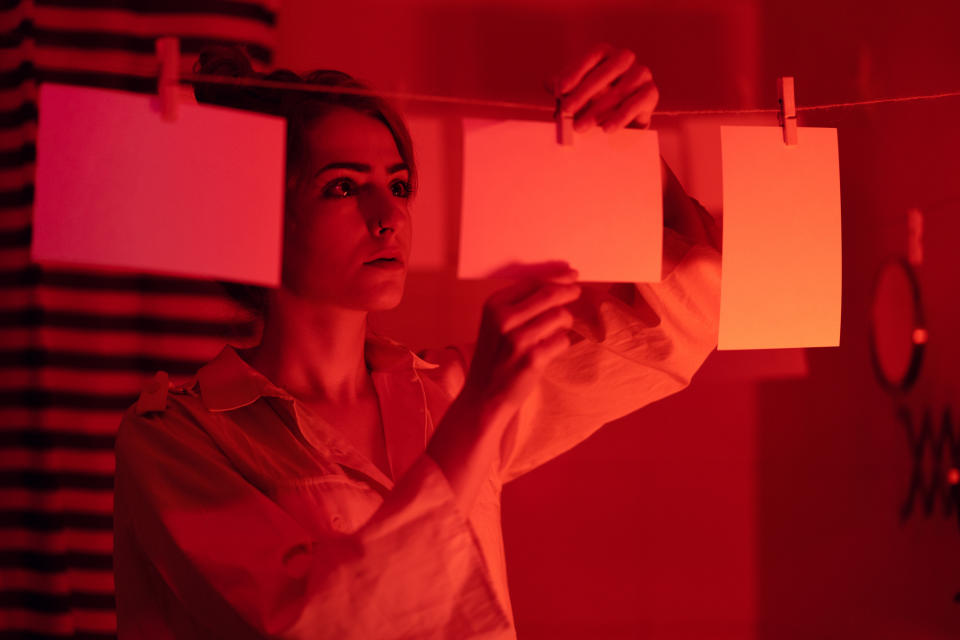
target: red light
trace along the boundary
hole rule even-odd
[[[960,481],[960,469],[954,468],[950,468],[947,474],[947,480],[950,485],[957,485]]]

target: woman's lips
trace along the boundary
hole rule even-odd
[[[403,263],[396,259],[388,259],[382,258],[370,262],[364,263],[366,266],[370,266],[380,268],[390,269],[391,268],[403,268]]]

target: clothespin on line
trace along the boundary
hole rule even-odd
[[[780,77],[777,82],[778,86],[779,106],[778,120],[783,130],[784,143],[788,146],[796,146],[798,143],[798,137],[797,116],[794,81],[794,77]]]
[[[564,146],[573,145],[573,114],[565,112],[561,109],[562,99],[561,82],[558,77],[554,82],[554,95],[556,102],[556,107],[554,117],[556,125],[557,143]]]
[[[180,52],[179,39],[175,37],[161,37],[156,39],[155,50],[159,62],[158,87],[159,106],[164,121],[173,122],[177,119],[181,91],[179,86],[180,74]]]

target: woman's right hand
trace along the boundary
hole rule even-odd
[[[566,306],[580,297],[581,287],[576,284],[577,271],[568,269],[551,277],[517,283],[493,293],[484,304],[476,347],[460,398],[484,412],[511,418],[534,388],[547,365],[572,345],[568,332],[573,323],[573,315]]]

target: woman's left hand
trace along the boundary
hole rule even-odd
[[[650,70],[637,62],[635,54],[628,49],[619,49],[607,44],[599,44],[558,78],[562,111],[574,114],[574,131],[581,132],[599,125],[607,132],[623,128],[634,122],[643,129],[648,127],[659,97],[659,93]]]

